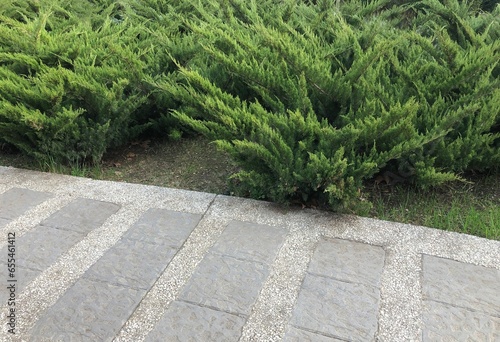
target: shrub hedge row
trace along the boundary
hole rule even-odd
[[[238,194],[282,202],[316,200],[334,207],[358,205],[362,182],[381,172],[390,171],[421,186],[430,186],[457,179],[463,171],[489,169],[500,165],[500,11],[488,2],[448,0],[395,1],[275,0],[227,0],[189,1],[133,0],[121,1],[19,0],[0,5],[0,139],[38,158],[52,158],[59,162],[99,162],[107,147],[119,145],[148,130],[167,132],[179,128],[203,133],[232,155],[242,168],[232,181]]]

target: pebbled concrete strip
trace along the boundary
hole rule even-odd
[[[1,174],[2,183],[8,184],[12,187],[24,188],[42,192],[48,192],[52,193],[57,192],[64,192],[65,190],[69,190],[76,184],[86,182],[83,178],[41,172],[29,170],[13,168],[11,167],[0,167],[3,172]]]
[[[421,312],[422,308],[421,297],[421,255],[415,252],[398,246],[385,248],[385,263],[381,278],[380,293],[379,328],[375,339],[382,341],[417,341],[421,340]]]
[[[195,213],[202,213],[206,211],[211,201],[216,197],[212,194],[143,185],[106,181],[33,171],[0,166],[0,170],[6,171],[2,176],[13,187],[27,188],[31,190],[50,193],[56,196],[69,196],[73,198],[84,198],[124,205],[128,204],[145,209],[158,208]]]
[[[240,341],[280,341],[285,333],[285,329],[291,316],[293,308],[307,268],[308,262],[311,257],[315,244],[320,236],[316,234],[310,234],[303,230],[298,230],[289,234],[281,249],[280,249],[271,269],[270,275],[264,284],[243,329]]]
[[[202,215],[202,219],[176,254],[139,304],[132,298],[128,305],[114,307],[119,311],[109,325],[113,333],[102,331],[103,337],[109,341],[116,332],[121,341],[159,340],[164,332],[161,324],[176,325],[183,329],[199,329],[191,336],[221,336],[217,329],[207,332],[203,322],[212,322],[219,327],[225,323],[231,340],[241,333],[240,341],[347,340],[352,332],[380,341],[478,339],[498,339],[498,318],[495,294],[496,275],[500,270],[500,242],[426,228],[308,210],[286,209],[273,204],[243,199],[152,187],[97,181],[4,168],[0,167],[0,189],[3,193],[15,187],[53,194],[51,198],[29,209],[15,219],[7,219],[2,230],[13,228],[20,229],[21,235],[37,230],[50,215],[38,210],[48,203],[59,203],[58,209],[45,208],[53,213],[76,198],[115,203],[122,207],[119,211],[60,256],[39,274],[30,274],[25,290],[18,292],[17,305],[22,305],[17,327],[22,333],[14,338],[7,336],[5,340],[58,340],[49,332],[38,331],[46,317],[55,317],[59,303],[80,303],[78,293],[98,283],[110,288],[144,291],[152,283],[134,283],[134,277],[122,270],[107,277],[105,267],[99,271],[100,260],[118,263],[119,258],[156,241],[141,240],[138,228],[133,239],[134,224],[150,210],[164,209]],[[227,258],[268,267],[259,292],[233,313],[224,312],[219,309],[206,307],[198,299],[198,306],[182,301],[180,297],[195,272],[203,268],[205,256]],[[319,291],[325,291],[325,297],[332,304],[338,299],[334,294],[343,291],[352,302],[372,298],[365,293],[379,290],[378,303],[369,304],[378,308],[378,326],[375,332],[370,324],[352,329],[352,320],[339,327],[334,326],[343,319],[330,319],[336,312],[322,311],[320,306],[309,315],[300,315],[300,311],[313,310],[304,304],[313,300]],[[247,222],[250,226],[265,225],[286,231],[285,239],[272,258],[258,252],[252,261],[251,253],[229,256],[240,250],[230,245],[238,242],[239,231],[226,230],[237,221]],[[357,259],[368,253],[372,256],[365,261],[375,267],[382,263],[373,250],[384,251],[382,274],[361,273],[355,260],[341,260],[345,251],[359,252]],[[457,301],[457,292],[482,285],[487,300],[476,300],[474,291]],[[57,333],[63,340],[64,332],[83,334],[79,329],[85,326],[78,324],[77,330],[69,328]],[[464,280],[458,287],[449,286],[449,276]],[[322,322],[319,329],[306,319],[312,316]],[[187,323],[185,317],[198,317],[200,321]],[[0,311],[0,319],[5,319],[6,305]],[[16,222],[28,222],[28,227],[16,226]],[[334,266],[328,264],[328,257],[335,258]],[[465,269],[475,277],[463,277]],[[64,204],[54,200],[66,196]],[[463,320],[460,332],[456,320]],[[151,273],[159,274],[162,264]],[[432,288],[441,282],[448,286]],[[89,312],[97,309],[89,304]],[[157,235],[154,229],[148,235]],[[369,316],[364,323],[371,323]]]
[[[139,305],[118,333],[114,341],[143,341],[161,319],[171,304],[177,297],[181,289],[187,282],[201,260],[208,250],[213,244],[228,222],[207,218],[208,214],[205,214],[190,235],[182,247],[174,257],[153,286],[144,297]]]

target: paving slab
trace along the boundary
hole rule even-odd
[[[140,219],[124,234],[121,240],[110,249],[85,273],[84,277],[114,284],[144,289],[149,289],[161,274],[172,258],[185,241],[197,224],[201,216],[193,214],[161,209],[150,209],[142,215]]]
[[[37,277],[42,271],[17,266],[15,272],[15,277],[16,281],[15,284],[16,292],[19,293],[23,291],[29,283]],[[13,284],[6,281],[4,286],[0,286],[0,303],[6,303],[10,295],[10,291],[8,286]],[[0,266],[1,270],[6,270],[8,265],[1,263]]]
[[[328,239],[320,241],[311,260],[308,271],[310,273],[342,280],[348,282],[359,283],[374,286],[379,286],[384,263],[385,253],[382,247],[352,241],[337,239]]]
[[[21,267],[26,267],[42,271],[47,268],[53,263],[65,252],[82,239],[84,235],[78,232],[65,230],[43,226],[38,226],[16,240],[17,265]],[[0,250],[1,255],[7,255],[7,245]]]
[[[20,188],[12,188],[1,194],[0,195],[0,218],[9,219],[14,219],[23,214],[27,211],[51,197],[51,194],[43,192]]]
[[[340,342],[346,340],[342,340],[335,338],[304,330],[294,327],[290,326],[287,331],[284,337],[283,341],[286,342]]]
[[[454,306],[449,304],[430,301],[424,301],[423,326],[423,341],[483,341],[500,341],[500,317],[491,316],[480,312]]]
[[[251,312],[251,308],[256,299],[265,279],[269,274],[269,266],[275,258],[277,251],[284,241],[286,230],[269,226],[246,222],[232,221],[227,226],[209,252],[202,261],[179,297],[182,300],[236,314],[247,315]]]
[[[264,263],[269,264],[274,260],[277,251],[284,241],[287,231],[279,227],[277,228],[266,225],[259,225],[255,223],[232,221],[225,229],[211,250],[213,253],[231,256],[235,258]]]
[[[184,341],[188,342],[209,341],[238,341],[242,327],[245,322],[244,318],[224,312],[183,302],[175,301],[167,310],[163,317],[158,323],[153,331],[146,337],[145,341],[153,342],[160,341]]]
[[[146,211],[136,223],[124,234],[124,238],[177,248],[181,246],[197,224],[201,218],[202,215],[162,209],[153,208]]]
[[[2,218],[0,218],[0,229],[4,227],[11,222],[10,220]]]
[[[299,331],[291,329],[293,336],[308,334],[304,331],[311,331],[329,336],[329,338],[339,338],[347,340],[371,340],[375,338],[380,298],[379,287],[381,274],[383,269],[385,252],[383,248],[362,243],[338,239],[324,239],[319,242],[311,259],[306,276],[295,307],[291,323],[294,327],[304,329]]]
[[[232,257],[208,254],[202,261],[178,298],[185,301],[213,308],[230,313],[247,315],[251,312],[251,307],[257,297],[261,287],[269,272],[268,267],[259,263],[243,260],[236,259]]]
[[[120,207],[118,204],[82,198],[78,198],[73,201],[52,215],[41,223],[42,225],[61,229],[70,230],[86,234],[103,224],[105,220],[118,211]]]
[[[423,320],[424,324],[423,333],[423,341],[500,341],[500,270],[493,269],[475,265],[467,264],[439,257],[423,255],[423,291],[424,307]]]
[[[0,329],[0,341],[291,341],[500,341],[500,242],[422,227],[307,209],[288,208],[267,202],[166,188],[95,180],[0,167],[0,256],[0,319],[10,323],[8,300],[13,298],[7,286],[11,278],[7,269],[7,235],[16,232],[15,335],[3,323]]]
[[[291,322],[293,326],[347,340],[365,341],[374,340],[377,329],[377,315],[379,307],[380,294],[377,288],[360,284],[344,282],[321,276],[307,275],[298,298]]]
[[[125,286],[147,290],[151,287],[168,264],[175,253],[175,249],[161,245],[157,245],[130,239],[122,239],[102,257],[85,273],[83,277],[112,284]]]
[[[81,279],[66,292],[42,317],[31,331],[32,341],[104,341],[111,341],[138,304],[145,291],[86,279]]]
[[[425,299],[432,300],[490,314],[494,316],[500,317],[500,270],[462,263],[453,260],[425,255],[423,257],[423,293]],[[492,288],[491,284],[499,284]]]

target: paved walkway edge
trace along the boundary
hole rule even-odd
[[[383,252],[380,276],[373,288],[380,293],[374,339],[381,341],[420,341],[425,339],[428,323],[425,314],[440,304],[437,291],[428,284],[434,272],[439,274],[440,260],[445,260],[442,267],[448,267],[447,260],[487,268],[500,281],[500,242],[436,229],[307,209],[293,209],[262,201],[151,186],[103,181],[10,168],[0,167],[0,196],[13,189],[22,189],[51,195],[32,206],[15,218],[2,218],[0,207],[0,249],[6,248],[8,232],[16,232],[16,239],[38,227],[43,221],[75,199],[80,198],[117,204],[116,212],[72,247],[41,273],[16,297],[18,335],[7,334],[8,325],[4,324],[0,333],[0,341],[26,341],[32,339],[31,330],[48,309],[100,258],[151,208],[161,209],[198,215],[200,219],[188,237],[179,248],[168,265],[142,299],[116,336],[114,341],[140,341],[146,338],[172,303],[177,299],[200,263],[212,249],[230,222],[239,222],[270,226],[285,231],[283,241],[269,265],[269,272],[248,315],[243,315],[245,322],[241,328],[240,341],[280,341],[302,324],[294,314],[297,303],[304,298],[304,281],[311,282],[317,277],[310,263],[322,242],[345,241],[381,248]],[[7,322],[8,305],[0,306],[0,322]],[[500,322],[500,306],[488,313],[496,323]],[[334,338],[338,335],[313,330],[301,333],[323,334],[325,338]],[[0,281],[6,284],[6,277]]]

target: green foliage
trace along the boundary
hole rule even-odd
[[[485,11],[490,11],[490,12],[496,9],[498,5],[498,0],[482,0],[481,3],[481,9],[483,9]]]
[[[500,8],[481,1],[437,0],[298,1],[254,0],[163,1],[159,0],[89,1],[51,0],[11,0],[0,4],[0,143],[7,142],[38,158],[79,165],[87,161],[98,162],[107,148],[121,144],[143,132],[162,131],[173,139],[180,138],[182,132],[196,131],[207,135],[240,164],[242,170],[232,178],[239,194],[283,202],[322,203],[335,207],[360,205],[362,184],[380,172],[390,171],[424,188],[459,178],[461,171],[489,169],[500,164]]]
[[[422,186],[430,186],[457,179],[460,172],[473,169],[484,169],[500,163],[499,139],[500,105],[499,69],[500,43],[496,40],[498,19],[463,3],[448,1],[449,8],[430,0],[393,8],[388,1],[369,2],[361,7],[349,1],[296,4],[234,1],[233,10],[224,21],[185,21],[187,26],[213,61],[210,69],[196,68],[179,61],[179,78],[151,81],[156,86],[183,103],[173,114],[187,126],[212,138],[242,166],[242,171],[233,177],[247,195],[284,202],[292,200],[326,202],[333,206],[354,204],[364,181],[382,170],[389,169]],[[409,7],[415,14],[395,21],[395,13],[408,13]]]
[[[148,101],[148,92],[142,81],[148,66],[151,49],[136,39],[142,29],[125,20],[119,22],[109,15],[112,9],[104,8],[103,13],[98,15],[96,7],[84,2],[60,1],[15,1],[0,14],[0,139],[39,159],[51,157],[55,162],[98,162],[107,147],[118,145],[141,132],[147,125],[149,119],[141,113]],[[82,7],[74,9],[73,3]]]

